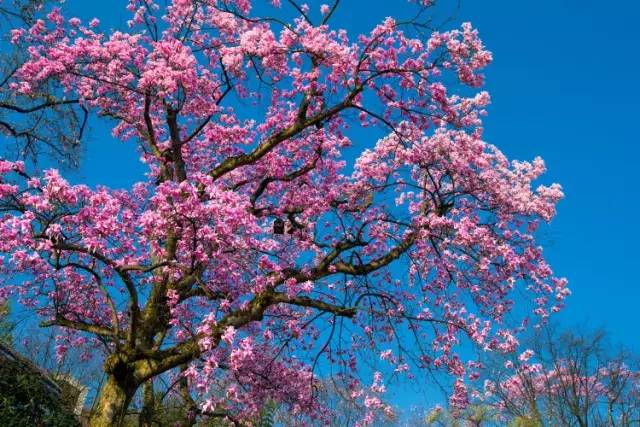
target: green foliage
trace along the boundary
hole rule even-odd
[[[261,411],[260,418],[258,425],[258,427],[275,427],[275,420],[278,408],[278,404],[272,401],[268,401],[263,407]]]
[[[524,417],[517,417],[509,423],[509,427],[542,427],[542,424],[538,421],[532,418]]]
[[[490,408],[484,405],[471,405],[467,410],[466,419],[472,423],[476,425],[486,422],[491,421],[493,418],[492,413]]]
[[[42,379],[16,362],[6,359],[0,363],[0,418],[3,427],[31,427],[35,426],[58,427],[72,427],[80,425],[72,413],[49,391]]]
[[[445,415],[444,411],[440,408],[439,407],[432,410],[428,413],[426,415],[424,420],[425,424],[425,425],[430,426],[436,425],[436,423],[441,422],[445,416]]]
[[[6,344],[11,345],[13,341],[13,332],[16,325],[9,319],[10,315],[10,308],[8,304],[9,303],[5,303],[0,306],[0,342]]]
[[[426,414],[424,418],[424,422],[426,426],[444,426],[448,427],[477,426],[493,425],[496,420],[496,413],[491,407],[484,405],[471,405],[464,410],[460,411],[448,411],[440,407],[436,407]],[[529,426],[516,426],[519,427],[531,427]]]

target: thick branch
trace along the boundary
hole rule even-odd
[[[62,317],[58,316],[53,320],[39,323],[41,327],[45,327],[58,326],[90,333],[97,335],[106,337],[113,338],[113,332],[111,329],[100,326],[79,321],[72,321]]]
[[[342,111],[353,106],[353,101],[358,94],[362,91],[362,87],[358,86],[355,90],[350,93],[343,101],[331,108],[321,112],[303,121],[299,120],[285,129],[272,136],[257,147],[250,153],[229,157],[209,173],[214,180],[239,167],[251,164],[259,160],[271,151],[282,142],[297,135],[306,129],[312,126],[320,125],[326,120],[332,117]]]
[[[186,167],[182,154],[181,148],[182,146],[179,133],[179,127],[177,121],[177,112],[169,107],[167,110],[167,124],[169,128],[171,143],[171,151],[176,181],[181,182],[187,180]]]
[[[388,252],[388,253],[376,259],[364,264],[350,264],[339,261],[334,264],[336,271],[345,274],[361,276],[366,275],[387,265],[397,259],[411,247],[415,240],[415,234],[411,233],[399,244]]]
[[[274,300],[278,303],[283,303],[303,307],[314,308],[323,312],[331,313],[337,316],[352,318],[356,315],[357,309],[356,307],[347,307],[334,305],[323,301],[310,298],[305,296],[289,297],[283,293],[274,294]]]

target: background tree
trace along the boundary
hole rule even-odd
[[[472,404],[461,410],[456,408],[452,411],[448,411],[439,405],[424,414],[420,423],[430,427],[480,427],[494,425],[497,420],[495,409],[488,405],[482,404]]]
[[[62,347],[58,346],[60,340],[64,338],[53,329],[43,329],[33,325],[19,323],[14,331],[14,347],[20,354],[45,371],[53,378],[60,381],[69,381],[79,384],[81,389],[87,388],[82,397],[84,404],[91,404],[90,399],[98,393],[103,377],[100,361],[100,357],[93,357],[96,353],[100,354],[103,350],[99,347],[78,342],[61,352]]]
[[[10,346],[3,342],[0,347],[0,415],[3,425],[14,427],[42,426],[63,427],[80,425],[74,413],[76,402],[66,399],[71,396],[69,384],[58,380],[13,350]]]
[[[517,331],[503,326],[502,319],[517,305],[529,305],[542,321],[562,307],[567,281],[554,277],[533,236],[540,223],[551,220],[562,193],[558,185],[532,187],[545,168],[542,160],[510,163],[498,149],[482,140],[481,118],[490,96],[478,91],[491,56],[470,24],[452,30],[435,30],[425,16],[429,1],[419,1],[416,18],[406,21],[388,19],[355,39],[329,25],[340,1],[313,11],[292,1],[260,9],[247,0],[176,0],[162,6],[149,0],[131,0],[131,30],[103,32],[97,19],[85,24],[53,7],[27,31],[14,32],[12,41],[30,56],[13,74],[12,97],[38,96],[41,87],[62,87],[67,97],[114,124],[113,135],[135,144],[148,168],[147,178],[126,191],[69,184],[56,169],[33,176],[22,162],[0,161],[0,251],[6,261],[1,264],[0,298],[13,296],[43,317],[43,326],[57,328],[59,355],[71,347],[102,346],[105,378],[90,424],[98,426],[119,424],[141,387],[153,408],[153,381],[164,375],[184,375],[201,415],[240,425],[254,422],[268,401],[308,418],[329,421],[332,415],[319,403],[316,384],[323,368],[343,379],[350,397],[366,407],[361,424],[372,424],[377,414],[394,411],[384,400],[384,371],[413,376],[425,369],[441,369],[453,379],[452,406],[464,407],[469,400],[466,381],[476,376],[477,363],[465,364],[458,352],[463,341],[497,351],[514,351]],[[362,362],[367,354],[389,369],[367,370]]]
[[[71,427],[79,424],[72,411],[55,398],[49,390],[45,388],[40,378],[32,373],[21,368],[13,363],[4,360],[0,366],[0,418],[5,426],[20,427],[36,426],[40,425],[56,427]]]
[[[330,409],[332,415],[331,424],[335,426],[350,427],[358,424],[367,414],[367,408],[360,399],[352,397],[347,384],[341,383],[339,378],[329,378],[316,382],[316,398],[321,406]],[[269,425],[291,427],[307,424],[319,427],[323,426],[323,420],[317,420],[314,424],[300,416],[296,416],[288,412],[286,407],[275,406],[265,408],[264,414],[270,414],[269,418],[274,421]],[[385,427],[411,425],[411,423],[406,424],[406,414],[402,409],[395,407],[376,420],[376,426]],[[385,402],[385,406],[391,406]]]
[[[640,421],[640,376],[637,356],[624,348],[615,349],[609,344],[603,331],[590,331],[584,328],[574,328],[583,332],[560,331],[556,328],[546,328],[537,332],[526,344],[530,349],[516,357],[498,358],[490,362],[482,397],[484,404],[492,407],[502,415],[503,422],[508,421],[515,425],[554,426],[634,426]]]

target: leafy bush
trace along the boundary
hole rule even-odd
[[[18,363],[4,358],[0,364],[0,418],[4,427],[67,427],[80,426],[72,412],[65,408],[63,404],[46,386],[42,378],[32,372],[25,369]]]

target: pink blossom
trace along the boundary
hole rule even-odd
[[[225,329],[224,333],[221,337],[222,341],[223,341],[229,345],[231,345],[233,342],[237,331],[236,330],[233,326],[230,326]]]

